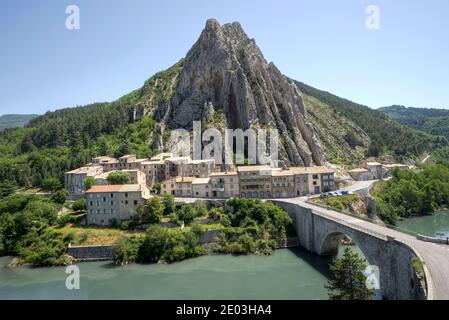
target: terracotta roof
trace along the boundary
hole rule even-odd
[[[87,173],[85,174],[94,173],[101,173],[103,169],[102,168],[101,166],[85,166],[87,167],[82,167],[66,172],[66,174],[80,174]]]
[[[323,166],[314,166],[312,167],[290,167],[289,170],[294,172],[296,174],[309,174],[328,173],[333,173],[336,171],[331,168]]]
[[[193,184],[208,184],[210,182],[210,178],[197,178],[193,180],[192,183]]]
[[[239,172],[243,172],[260,171],[265,171],[272,170],[272,168],[270,166],[266,165],[252,165],[250,166],[237,166],[237,171]]]
[[[296,172],[289,170],[276,171],[278,170],[272,172],[273,177],[274,176],[293,176],[295,173]]]
[[[194,182],[192,181],[196,179],[195,177],[176,177],[175,180],[176,183],[189,183]]]
[[[130,184],[128,185],[97,185],[93,186],[88,190],[85,192],[90,193],[98,193],[117,192],[133,192],[142,191],[143,189],[141,185],[135,184]]]
[[[384,164],[386,165],[382,165],[386,168],[390,168],[403,167],[407,167],[407,168],[410,166],[403,164]]]
[[[226,172],[214,172],[210,174],[211,177],[216,176],[236,176],[238,173],[235,171],[230,171]]]
[[[150,161],[145,161],[141,162],[141,164],[146,165],[158,164],[162,165],[166,163],[162,160],[148,160]]]
[[[348,171],[348,172],[353,173],[370,172],[366,169],[362,168],[356,168]]]

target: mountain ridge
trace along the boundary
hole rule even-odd
[[[274,64],[266,61],[253,39],[248,38],[238,22],[221,26],[216,20],[210,20],[195,44],[185,57],[169,68],[153,75],[139,88],[112,102],[96,103],[80,107],[62,109],[47,113],[34,119],[24,128],[9,130],[0,133],[0,180],[10,180],[21,186],[41,185],[45,179],[54,178],[62,179],[64,171],[78,167],[90,161],[93,156],[106,155],[117,157],[131,152],[144,159],[166,149],[171,130],[181,127],[186,128],[195,120],[201,121],[203,128],[260,128],[275,127],[280,133],[280,156],[287,164],[305,166],[329,163],[355,165],[368,157],[388,156],[400,161],[416,159],[438,147],[448,145],[447,139],[438,137],[403,126],[377,111],[312,87],[283,75]]]

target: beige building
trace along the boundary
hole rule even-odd
[[[210,175],[211,181],[210,180],[211,188],[212,192],[211,197],[216,198],[229,198],[238,197],[240,193],[239,192],[239,179],[237,171],[229,171],[227,172],[214,172]]]
[[[92,164],[101,166],[103,167],[103,171],[106,172],[116,170],[120,169],[119,168],[118,161],[117,159],[105,156],[102,156],[94,158],[93,157]]]
[[[192,192],[192,196],[195,197],[203,198],[207,198],[211,197],[211,186],[210,184],[211,178],[195,178],[191,183]]]
[[[87,211],[87,223],[90,225],[110,225],[115,223],[119,223],[123,220],[131,218],[136,212],[137,207],[150,197],[149,191],[145,186],[135,184],[131,185],[104,185],[94,186],[90,189],[86,191]]]
[[[364,168],[357,168],[347,171],[354,181],[364,181],[371,180],[372,175],[371,175],[370,171]]]
[[[291,170],[276,170],[272,172],[272,197],[276,198],[293,197],[296,195],[295,189],[295,173]]]
[[[237,169],[240,185],[240,197],[245,198],[266,198],[271,197],[271,175],[272,169],[267,165],[262,165],[256,166],[238,166]]]
[[[193,177],[177,177],[162,182],[161,185],[161,193],[162,195],[166,193],[171,194],[177,197],[192,197],[192,182],[196,179]]]
[[[192,176],[198,178],[205,178],[210,176],[214,171],[215,166],[215,162],[214,159],[208,159],[204,160],[190,160],[188,163],[184,164],[184,166],[182,170],[182,174],[185,176]]]
[[[142,162],[144,162],[148,160],[149,159],[138,159],[137,160],[136,155],[127,155],[120,157],[118,161],[120,171],[121,170],[126,170],[124,169],[133,170],[140,170]]]
[[[372,181],[373,180],[376,180],[381,179],[385,177],[385,172],[382,164],[377,162],[367,162],[361,166],[366,169],[370,172]]]
[[[84,180],[88,177],[95,177],[103,172],[103,167],[95,165],[96,166],[91,166],[83,167],[70,171],[66,172],[64,175],[64,180],[65,188],[71,193],[76,194],[80,194],[84,192]]]
[[[165,162],[162,160],[151,160],[149,161],[143,161],[141,164],[140,170],[144,172],[146,176],[146,181],[147,185],[151,187],[158,182],[160,182],[166,180],[166,174],[165,170],[166,170]]]

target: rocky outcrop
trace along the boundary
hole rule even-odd
[[[176,92],[171,102],[171,112],[167,120],[171,127],[191,128],[193,121],[209,120],[212,114],[217,110],[222,110],[226,117],[228,128],[241,129],[264,127],[277,128],[282,139],[279,152],[281,159],[296,165],[324,165],[325,156],[313,127],[305,118],[306,110],[300,91],[294,83],[282,74],[273,64],[266,61],[254,40],[248,38],[238,22],[221,26],[215,19],[207,20],[206,26],[198,40],[186,56]]]
[[[336,138],[325,143],[323,148],[321,138],[324,130],[318,130],[310,120],[320,124],[316,119],[316,112],[310,117],[302,95],[295,82],[282,74],[273,63],[268,63],[253,39],[248,37],[238,22],[222,25],[213,19],[209,19],[198,40],[189,51],[184,59],[167,71],[157,74],[146,82],[145,86],[136,93],[132,93],[131,99],[137,98],[133,111],[134,118],[138,118],[144,114],[151,114],[159,123],[156,128],[157,132],[154,136],[157,141],[153,141],[153,147],[161,148],[163,144],[164,130],[178,128],[192,129],[193,121],[201,121],[202,123],[218,125],[220,129],[228,128],[245,130],[249,128],[277,128],[280,139],[279,148],[279,158],[292,165],[310,166],[321,165],[334,157],[328,158],[323,149],[330,150],[334,154],[347,154],[352,150],[337,133]],[[343,151],[331,149],[335,141],[341,142]],[[360,141],[364,141],[366,137],[360,137]],[[223,114],[225,121],[220,121]]]

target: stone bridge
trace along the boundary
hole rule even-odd
[[[428,293],[427,283],[429,279],[420,280],[412,265],[412,259],[417,256],[415,252],[410,246],[395,238],[385,233],[362,226],[360,222],[368,222],[335,212],[337,215],[329,215],[326,209],[306,203],[296,199],[287,199],[272,201],[287,211],[293,222],[299,239],[300,245],[309,251],[321,255],[333,255],[337,253],[341,240],[345,235],[351,238],[364,254],[370,265],[376,265],[379,269],[379,280],[383,299],[427,299]]]

